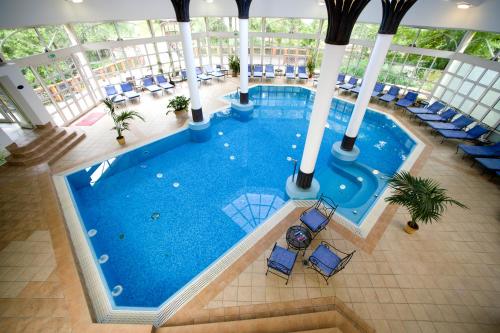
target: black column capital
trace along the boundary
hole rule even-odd
[[[299,168],[299,171],[297,175],[296,184],[299,187],[303,189],[309,189],[311,186],[314,175],[314,171],[311,173],[306,173],[302,172]]]
[[[198,108],[200,109],[192,109],[192,117],[194,122],[202,122],[204,118],[203,119],[203,115],[202,108]]]
[[[190,0],[171,0],[172,3],[176,14],[176,18],[178,22],[190,22],[189,9]]]
[[[235,0],[237,4],[238,10],[238,15],[239,19],[248,19],[249,17],[249,11],[252,0]]]
[[[345,134],[342,140],[341,147],[342,150],[347,151],[352,151],[356,140],[356,137],[350,137]]]
[[[386,34],[395,35],[400,23],[404,16],[408,11],[418,0],[381,0],[382,2],[383,15],[379,31],[380,34]]]
[[[371,0],[325,0],[328,14],[328,25],[325,43],[336,45],[347,45],[349,42],[350,36],[355,23],[361,12],[370,1]]]

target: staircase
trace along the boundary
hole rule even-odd
[[[296,301],[229,307],[190,312],[192,316],[173,317],[165,326],[156,329],[155,333],[206,333],[211,332],[226,333],[276,333],[281,332],[308,333],[371,333],[376,331],[372,328],[341,301],[334,296],[300,301]]]
[[[50,123],[34,130],[34,138],[22,140],[22,139],[6,147],[10,154],[7,159],[9,165],[18,166],[31,166],[43,163],[52,164],[74,147],[85,138],[85,133],[75,128],[53,127]]]

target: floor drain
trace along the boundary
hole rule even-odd
[[[219,131],[218,134],[220,136],[224,135],[225,134],[221,131]]]
[[[296,133],[296,137],[299,138],[301,137],[301,134],[300,133]]]
[[[114,298],[115,297],[119,296],[123,291],[123,287],[121,285],[117,285],[112,289],[111,294]]]
[[[109,256],[106,254],[104,254],[100,256],[98,260],[99,263],[102,264],[106,263],[109,259]]]
[[[152,212],[151,219],[155,221],[159,219],[160,217],[160,213],[158,212],[154,212],[153,214]]]
[[[294,144],[290,147],[292,147],[292,149],[296,149],[298,147]]]
[[[97,230],[96,229],[92,229],[88,231],[88,235],[89,237],[93,237],[97,234]]]
[[[163,178],[163,173],[158,173],[157,172],[156,177],[159,179]]]
[[[180,185],[180,183],[179,182],[175,182],[172,184],[174,188],[178,188]]]
[[[339,186],[340,190],[345,190],[346,189],[346,185],[342,184]]]
[[[292,159],[289,155],[286,159],[287,161],[291,161]]]
[[[228,148],[230,146],[229,143],[224,143],[224,147]]]
[[[235,160],[235,156],[233,155],[232,154],[229,158],[231,159],[229,160]]]

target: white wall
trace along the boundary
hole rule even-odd
[[[3,152],[5,147],[9,145],[13,142],[10,138],[1,127],[0,130],[0,152]]]
[[[81,4],[73,4],[64,0],[0,0],[0,28],[8,28],[24,26],[117,20],[133,20],[174,18],[175,14],[170,0],[150,0],[143,2],[135,0],[86,0]],[[486,0],[478,6],[467,10],[458,10],[455,2],[440,0],[419,0],[410,10],[403,21],[402,25],[467,29],[485,31],[500,32],[500,21],[497,16],[500,11],[500,0]],[[317,0],[254,0],[251,6],[250,15],[254,17],[289,17],[312,18],[326,18],[326,6],[317,6]],[[204,16],[238,16],[235,0],[215,0],[211,5],[202,0],[191,0],[191,17]],[[374,23],[379,23],[381,19],[381,4],[379,0],[372,0],[360,16],[360,21]]]

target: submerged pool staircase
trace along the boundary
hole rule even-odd
[[[9,165],[18,166],[31,166],[43,163],[52,164],[63,156],[85,138],[85,133],[75,128],[59,127],[54,127],[49,123],[33,130],[33,135],[22,138],[6,147],[10,154],[7,159]]]
[[[156,328],[155,333],[205,333],[209,332],[230,333],[276,333],[281,332],[310,333],[371,333],[376,331],[372,328],[341,301],[336,297],[321,297],[323,298],[308,299],[292,301],[216,308],[212,309],[206,309],[193,312],[191,317],[173,317],[164,327]]]

